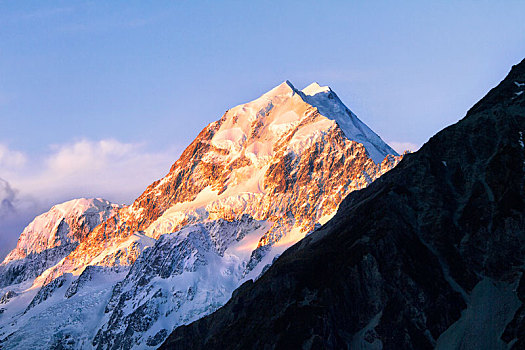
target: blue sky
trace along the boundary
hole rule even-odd
[[[471,106],[504,77],[511,67],[525,57],[525,1],[379,1],[375,2],[355,1],[178,1],[154,2],[120,1],[105,2],[37,1],[13,2],[0,2],[0,178],[8,182],[12,191],[0,190],[0,196],[10,192],[18,212],[2,220],[21,222],[54,202],[81,196],[103,196],[111,200],[130,203],[152,181],[163,176],[181,152],[206,124],[218,119],[230,107],[253,99],[287,79],[300,89],[314,81],[331,86],[347,106],[387,142],[420,145],[436,132],[461,118]]]

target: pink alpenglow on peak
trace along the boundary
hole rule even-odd
[[[401,158],[343,104],[331,89],[314,83],[300,91],[286,81],[252,101],[231,108],[218,120],[206,126],[172,166],[165,177],[154,182],[129,206],[118,208],[109,203],[87,204],[82,201],[56,206],[24,231],[16,248],[0,268],[0,297],[9,300],[0,319],[0,339],[11,334],[2,345],[13,348],[37,347],[41,348],[60,347],[54,342],[64,338],[74,343],[73,348],[156,348],[173,328],[209,314],[228,301],[233,290],[249,279],[257,279],[279,255],[332,217],[347,194],[367,186],[398,163]],[[38,338],[32,335],[34,327],[40,327]],[[85,229],[81,222],[99,224]]]

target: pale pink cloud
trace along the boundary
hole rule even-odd
[[[143,144],[124,143],[114,139],[94,140],[83,139],[79,141],[52,146],[43,156],[34,157],[0,144],[0,217],[0,247],[0,260],[16,243],[17,237],[33,217],[48,210],[53,205],[70,199],[82,197],[101,197],[119,203],[130,204],[152,182],[163,177],[180,154],[180,149],[174,148],[159,152],[148,151]]]
[[[37,157],[31,157],[19,151],[11,149],[4,145],[0,144],[0,175],[18,195],[19,204],[25,201],[38,202],[44,208],[58,202],[80,197],[101,197],[121,203],[130,203],[152,182],[164,176],[168,171],[172,163],[178,158],[180,151],[175,148],[159,152],[148,151],[143,144],[125,143],[113,139],[95,140],[84,139],[79,141],[51,146],[43,156]]]

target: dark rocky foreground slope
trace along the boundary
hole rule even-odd
[[[189,325],[177,328],[162,345],[163,349],[275,349],[318,348],[396,349],[457,348],[474,349],[525,348],[525,197],[524,184],[525,155],[523,135],[525,130],[525,60],[513,67],[507,77],[470,110],[465,118],[435,135],[416,153],[408,156],[394,169],[365,189],[351,194],[345,199],[337,214],[330,222],[285,252],[259,280],[242,285],[226,305],[214,313]]]

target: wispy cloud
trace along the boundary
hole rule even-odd
[[[14,150],[9,149],[7,145],[0,144],[0,170],[11,169],[11,170],[19,168],[26,164],[27,159],[24,153]]]
[[[164,176],[168,171],[171,165],[179,156],[180,150],[175,148],[159,152],[149,152],[143,144],[133,143],[125,143],[112,139],[95,140],[83,139],[75,142],[54,145],[41,157],[34,157],[0,144],[0,207],[0,259],[16,244],[16,240],[25,225],[35,216],[49,209],[54,204],[78,197],[102,197],[118,203],[130,203],[152,182]]]
[[[34,202],[29,198],[21,198],[18,191],[13,188],[9,182],[4,179],[0,178],[0,262],[6,256],[9,251],[15,247],[17,239],[23,228],[38,212]]]
[[[0,218],[4,218],[8,216],[13,214],[15,210],[14,203],[15,198],[16,194],[15,192],[7,181],[1,178],[0,179]]]
[[[0,145],[0,173],[10,174],[9,180],[21,193],[34,196],[48,202],[84,196],[95,197],[107,197],[111,200],[124,201],[129,202],[143,190],[147,185],[165,174],[178,155],[178,150],[173,149],[162,152],[148,152],[143,144],[123,143],[114,139],[94,140],[83,139],[72,143],[53,145],[44,157],[28,161],[29,157],[21,152],[10,150],[6,147]]]

